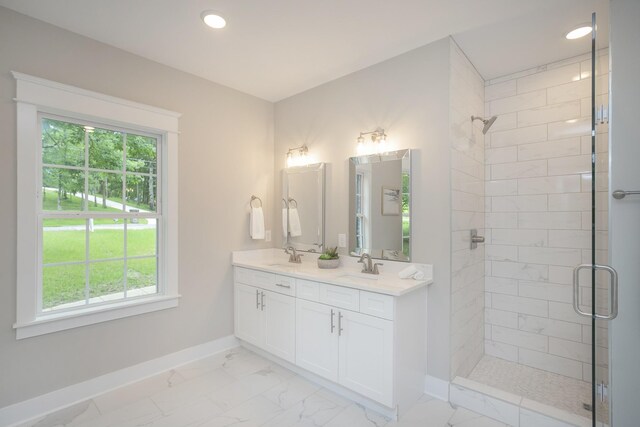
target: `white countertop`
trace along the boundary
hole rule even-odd
[[[238,251],[232,252],[232,265],[284,275],[297,278],[322,282],[341,286],[395,296],[403,295],[433,283],[433,266],[426,264],[409,263],[384,260],[372,260],[383,264],[378,275],[361,273],[362,264],[357,263],[358,258],[341,255],[341,266],[336,269],[321,269],[317,267],[318,254],[303,252],[302,264],[288,263],[289,256],[281,249],[262,249],[260,250]],[[421,280],[398,278],[398,272],[410,265],[414,265],[422,270],[425,274],[425,278]]]

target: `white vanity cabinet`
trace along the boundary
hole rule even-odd
[[[391,321],[319,303],[298,299],[296,303],[296,364],[316,374],[331,380],[389,407],[393,406],[393,322]]]
[[[392,408],[396,413],[419,398],[424,390],[425,360],[425,323],[426,289],[422,287],[400,295],[393,295],[329,283],[273,273],[235,266],[235,333],[237,337],[297,366],[302,369],[339,385],[387,408]]]
[[[283,359],[295,363],[295,298],[241,283],[235,283],[235,336],[257,346]]]

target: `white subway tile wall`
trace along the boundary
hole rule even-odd
[[[585,381],[591,378],[590,344],[592,340],[589,318],[577,316],[572,307],[572,270],[579,263],[590,262],[591,250],[591,61],[583,56],[486,82],[485,91],[485,114],[499,117],[485,138],[485,204],[486,261],[484,326],[486,354]],[[601,260],[606,260],[607,182],[607,124],[598,125],[597,194],[597,250]],[[598,103],[607,104],[608,50],[599,51]],[[607,328],[598,328],[596,339],[601,362],[600,369],[606,369]],[[606,308],[606,286],[599,284],[597,291],[605,301],[596,307]],[[583,309],[588,309],[591,302],[590,292],[582,292]],[[588,290],[589,278],[587,273],[582,281],[584,291]]]
[[[451,171],[452,189],[452,239],[451,330],[451,378],[468,375],[484,354],[484,304],[485,248],[482,244],[475,250],[470,250],[470,229],[478,229],[479,235],[484,235],[485,213],[485,157],[488,163],[513,162],[517,160],[517,150],[496,150],[490,153],[485,152],[484,137],[481,131],[483,126],[480,121],[471,122],[471,115],[482,116],[484,109],[485,88],[483,80],[461,50],[451,40],[450,59],[450,141],[452,165]],[[503,89],[498,89],[495,96],[505,93]],[[515,125],[516,115],[508,120]],[[508,91],[515,91],[515,83],[510,83],[513,87]],[[512,194],[506,188],[500,191]],[[515,181],[511,184],[516,192]]]

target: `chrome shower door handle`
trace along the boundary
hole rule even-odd
[[[618,316],[618,276],[616,270],[607,265],[603,265],[581,264],[574,269],[573,276],[573,307],[577,314],[587,317],[591,317],[604,320],[611,320]],[[609,314],[605,315],[594,313],[583,312],[580,308],[580,283],[579,274],[581,269],[586,269],[603,270],[609,273],[611,280],[610,287],[609,310]],[[592,301],[592,305],[597,302]]]
[[[618,276],[617,271],[613,268],[607,265],[595,265],[596,270],[604,270],[608,272],[611,280],[610,285],[610,295],[609,299],[610,309],[608,315],[603,315],[595,314],[595,317],[600,319],[607,320],[612,320],[616,318],[618,314]]]

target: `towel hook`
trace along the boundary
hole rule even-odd
[[[258,200],[260,202],[260,206],[258,207],[262,207],[262,202],[260,198],[252,194],[250,202],[250,205],[253,209],[253,202],[254,200]]]
[[[297,202],[294,198],[290,198],[288,199],[289,203],[289,207],[297,208]],[[293,202],[293,207],[292,205]]]

